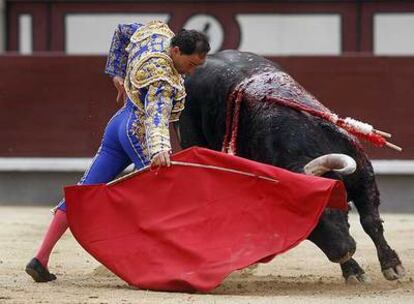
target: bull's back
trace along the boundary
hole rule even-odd
[[[208,56],[206,64],[201,67],[197,68],[194,74],[186,79],[185,84],[187,93],[185,110],[180,120],[180,124],[182,131],[182,144],[184,148],[194,144],[206,146],[218,150],[221,148],[221,141],[224,136],[227,98],[236,86],[244,80],[261,71],[279,71],[280,69],[278,65],[260,56],[251,53],[241,52],[234,50],[227,50]]]
[[[279,71],[280,67],[276,64],[260,56],[250,53],[231,50],[226,50],[209,56],[205,65],[196,69],[194,74],[186,79],[186,88],[189,102],[191,103],[201,97],[208,103],[210,98],[219,98],[224,100],[232,89],[239,83],[255,74],[265,71]],[[210,93],[206,95],[200,94],[200,89],[204,93]]]
[[[236,87],[247,80],[248,84],[242,106],[238,139],[239,155],[260,161],[274,164],[291,169],[292,159],[297,159],[299,163],[306,162],[313,158],[325,153],[345,153],[350,154],[355,152],[350,137],[342,132],[335,126],[320,119],[286,107],[263,101],[265,96],[281,94],[290,98],[296,98],[295,102],[302,103],[320,110],[328,110],[291,78],[289,85],[281,84],[277,77],[271,80],[263,78],[263,84],[259,84],[261,80],[249,81],[259,75],[286,75],[277,64],[255,54],[229,50],[209,56],[205,65],[197,69],[195,73],[186,80],[187,99],[186,108],[182,118],[183,146],[186,147],[195,144],[206,146],[213,149],[220,150],[226,127],[226,111],[228,97]],[[202,140],[194,144],[191,133],[197,133]]]

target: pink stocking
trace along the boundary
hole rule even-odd
[[[47,267],[48,261],[53,248],[57,242],[61,237],[64,233],[68,227],[68,223],[66,213],[58,209],[52,221],[49,226],[45,236],[40,247],[37,252],[35,256],[46,269]]]

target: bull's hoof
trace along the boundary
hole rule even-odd
[[[382,272],[384,276],[387,280],[395,280],[400,279],[405,276],[406,272],[404,268],[401,264],[397,265],[397,266],[389,268],[382,270]]]
[[[351,258],[350,260],[342,264],[341,265],[343,276],[345,280],[346,284],[353,285],[365,284],[369,284],[371,281],[367,274],[365,272],[354,259]]]
[[[369,284],[371,283],[371,279],[370,278],[367,274],[363,273],[361,274],[359,274],[351,275],[345,279],[346,283],[346,284],[350,285]]]

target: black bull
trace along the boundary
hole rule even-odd
[[[294,85],[286,86],[283,79],[268,77],[282,71],[280,67],[274,63],[254,54],[235,51],[224,51],[208,57],[205,65],[197,69],[193,75],[185,80],[187,93],[186,108],[180,119],[181,144],[183,148],[195,145],[221,150],[226,128],[226,110],[228,97],[238,85],[253,76],[263,75],[263,83],[253,82],[245,93],[241,102],[239,126],[237,141],[237,154],[246,158],[275,165],[296,172],[303,172],[303,166],[316,157],[331,153],[341,153],[351,156],[357,162],[357,170],[353,175],[341,176],[331,171],[323,176],[343,180],[347,190],[348,198],[357,208],[363,229],[372,239],[376,247],[382,271],[386,279],[392,280],[402,277],[405,271],[396,252],[388,245],[383,234],[383,227],[378,208],[380,203],[378,191],[372,166],[365,153],[351,138],[332,124],[310,115],[278,104],[264,101],[266,96],[283,95],[320,110],[326,109],[292,79]],[[332,261],[340,264],[344,278],[348,281],[365,281],[369,280],[364,271],[352,257],[356,249],[356,243],[349,233],[348,214],[337,210],[326,209],[317,226],[309,237],[327,256]]]

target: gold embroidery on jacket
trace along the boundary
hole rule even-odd
[[[131,38],[131,42],[127,48],[129,55],[125,81],[124,85],[128,96],[137,107],[136,115],[139,117],[133,127],[134,133],[137,138],[143,145],[143,151],[150,159],[154,154],[171,149],[168,122],[177,121],[184,107],[185,98],[186,94],[184,86],[184,81],[182,77],[175,68],[172,60],[168,54],[170,40],[174,34],[169,30],[167,25],[159,22],[152,22],[136,31]]]
[[[130,40],[130,41],[135,43],[143,40],[155,34],[161,35],[167,37],[171,39],[174,35],[174,33],[169,29],[168,25],[160,21],[151,21],[144,26],[138,29],[132,36]]]

